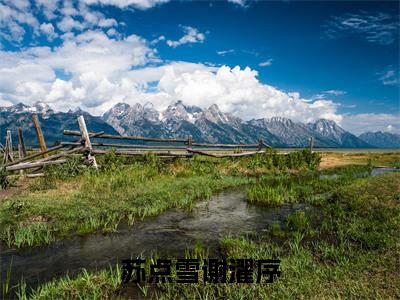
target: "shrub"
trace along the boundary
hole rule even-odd
[[[121,156],[116,155],[115,149],[112,149],[109,151],[104,155],[97,158],[98,164],[100,166],[100,170],[105,171],[113,171],[117,169],[123,165],[125,159]]]
[[[10,182],[7,175],[8,175],[6,169],[0,167],[0,188],[2,189],[6,189],[10,186]]]
[[[49,165],[44,167],[43,170],[45,177],[46,180],[65,180],[73,178],[83,173],[83,169],[81,161],[81,157],[72,156],[67,158],[67,162],[63,164],[59,165]]]
[[[302,149],[304,150],[289,153],[286,158],[286,164],[288,168],[293,169],[307,168],[311,170],[316,170],[320,164],[321,158],[320,154],[315,152],[312,152],[308,149]]]
[[[74,157],[68,157],[66,163],[59,165],[52,165],[44,166],[43,169],[44,177],[39,178],[32,184],[28,187],[32,191],[40,191],[57,188],[56,187],[57,180],[68,180],[78,176],[82,174],[85,169],[81,162],[81,158],[73,156]]]

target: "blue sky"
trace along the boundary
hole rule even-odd
[[[281,115],[298,121],[307,122],[321,117],[335,120],[347,129],[357,133],[368,130],[383,130],[400,133],[399,109],[399,1],[316,2],[280,1],[198,1],[132,0],[84,0],[76,1],[22,0],[8,1],[0,0],[0,106],[22,102],[29,104],[39,100],[63,110],[79,106],[95,114],[100,114],[118,102],[137,103],[151,102],[159,109],[180,98],[187,104],[203,106],[217,103],[221,109],[247,119]]]

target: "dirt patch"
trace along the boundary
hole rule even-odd
[[[29,179],[27,178],[21,177],[15,182],[14,186],[8,188],[0,191],[0,201],[4,200],[11,197],[19,194],[26,190],[29,186]]]
[[[32,216],[27,219],[24,223],[26,224],[39,223],[45,223],[49,221],[49,218],[39,215],[37,216]]]

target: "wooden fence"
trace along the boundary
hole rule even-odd
[[[104,155],[112,148],[116,155],[131,156],[143,156],[150,152],[162,158],[168,158],[191,157],[194,155],[202,155],[219,158],[228,157],[239,157],[255,155],[266,152],[265,148],[271,148],[261,139],[255,144],[214,144],[196,143],[190,135],[186,138],[163,138],[132,136],[113,135],[102,132],[88,132],[85,121],[83,116],[78,117],[79,131],[67,130],[62,131],[64,135],[78,137],[73,141],[65,141],[54,147],[47,148],[37,115],[33,113],[33,122],[38,140],[40,151],[29,155],[27,155],[22,129],[18,128],[18,159],[15,159],[13,149],[11,137],[11,131],[7,129],[6,142],[4,146],[0,145],[0,151],[3,152],[3,165],[0,167],[4,168],[8,171],[15,171],[24,172],[24,170],[33,170],[33,173],[25,174],[28,177],[35,177],[43,175],[42,173],[36,173],[43,167],[47,165],[62,164],[67,161],[65,158],[74,154],[79,154],[84,156],[84,163],[97,169],[98,167],[96,159],[96,155]],[[142,144],[133,144],[128,142],[131,141],[142,142]],[[235,150],[239,148],[241,152],[237,151],[226,153],[229,150]],[[311,137],[310,144],[311,149],[314,141]],[[104,140],[114,140],[114,142],[104,142]],[[224,153],[215,153],[219,151],[224,151]]]

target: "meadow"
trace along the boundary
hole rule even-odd
[[[338,159],[339,154],[314,154],[306,150],[285,156],[274,153],[249,158],[227,159],[196,158],[166,162],[150,155],[141,160],[127,161],[110,153],[100,164],[103,168],[98,172],[81,168],[72,160],[67,166],[47,168],[45,177],[36,180],[24,191],[3,200],[0,209],[1,241],[10,247],[24,247],[44,244],[75,234],[87,234],[100,231],[107,232],[117,231],[121,222],[132,224],[149,216],[157,215],[172,207],[191,210],[196,200],[205,199],[218,190],[239,186],[246,190],[248,204],[265,207],[277,207],[289,203],[304,203],[316,209],[296,212],[289,215],[284,226],[275,223],[264,231],[241,237],[227,236],[220,241],[221,250],[226,258],[280,258],[282,275],[271,284],[165,284],[134,286],[134,292],[145,298],[168,299],[202,299],[361,298],[400,298],[400,272],[400,173],[389,173],[374,177],[368,176],[374,165],[395,167],[399,161],[399,154],[352,154],[337,165],[324,166],[324,162]],[[85,271],[74,277],[67,276],[41,285],[33,290],[27,289],[23,282],[15,287],[3,287],[3,293],[15,293],[21,299],[90,298],[94,299],[123,298],[133,291],[121,283],[121,266],[117,265],[101,271],[93,272]],[[199,245],[187,255],[202,259],[208,256],[208,247]]]

